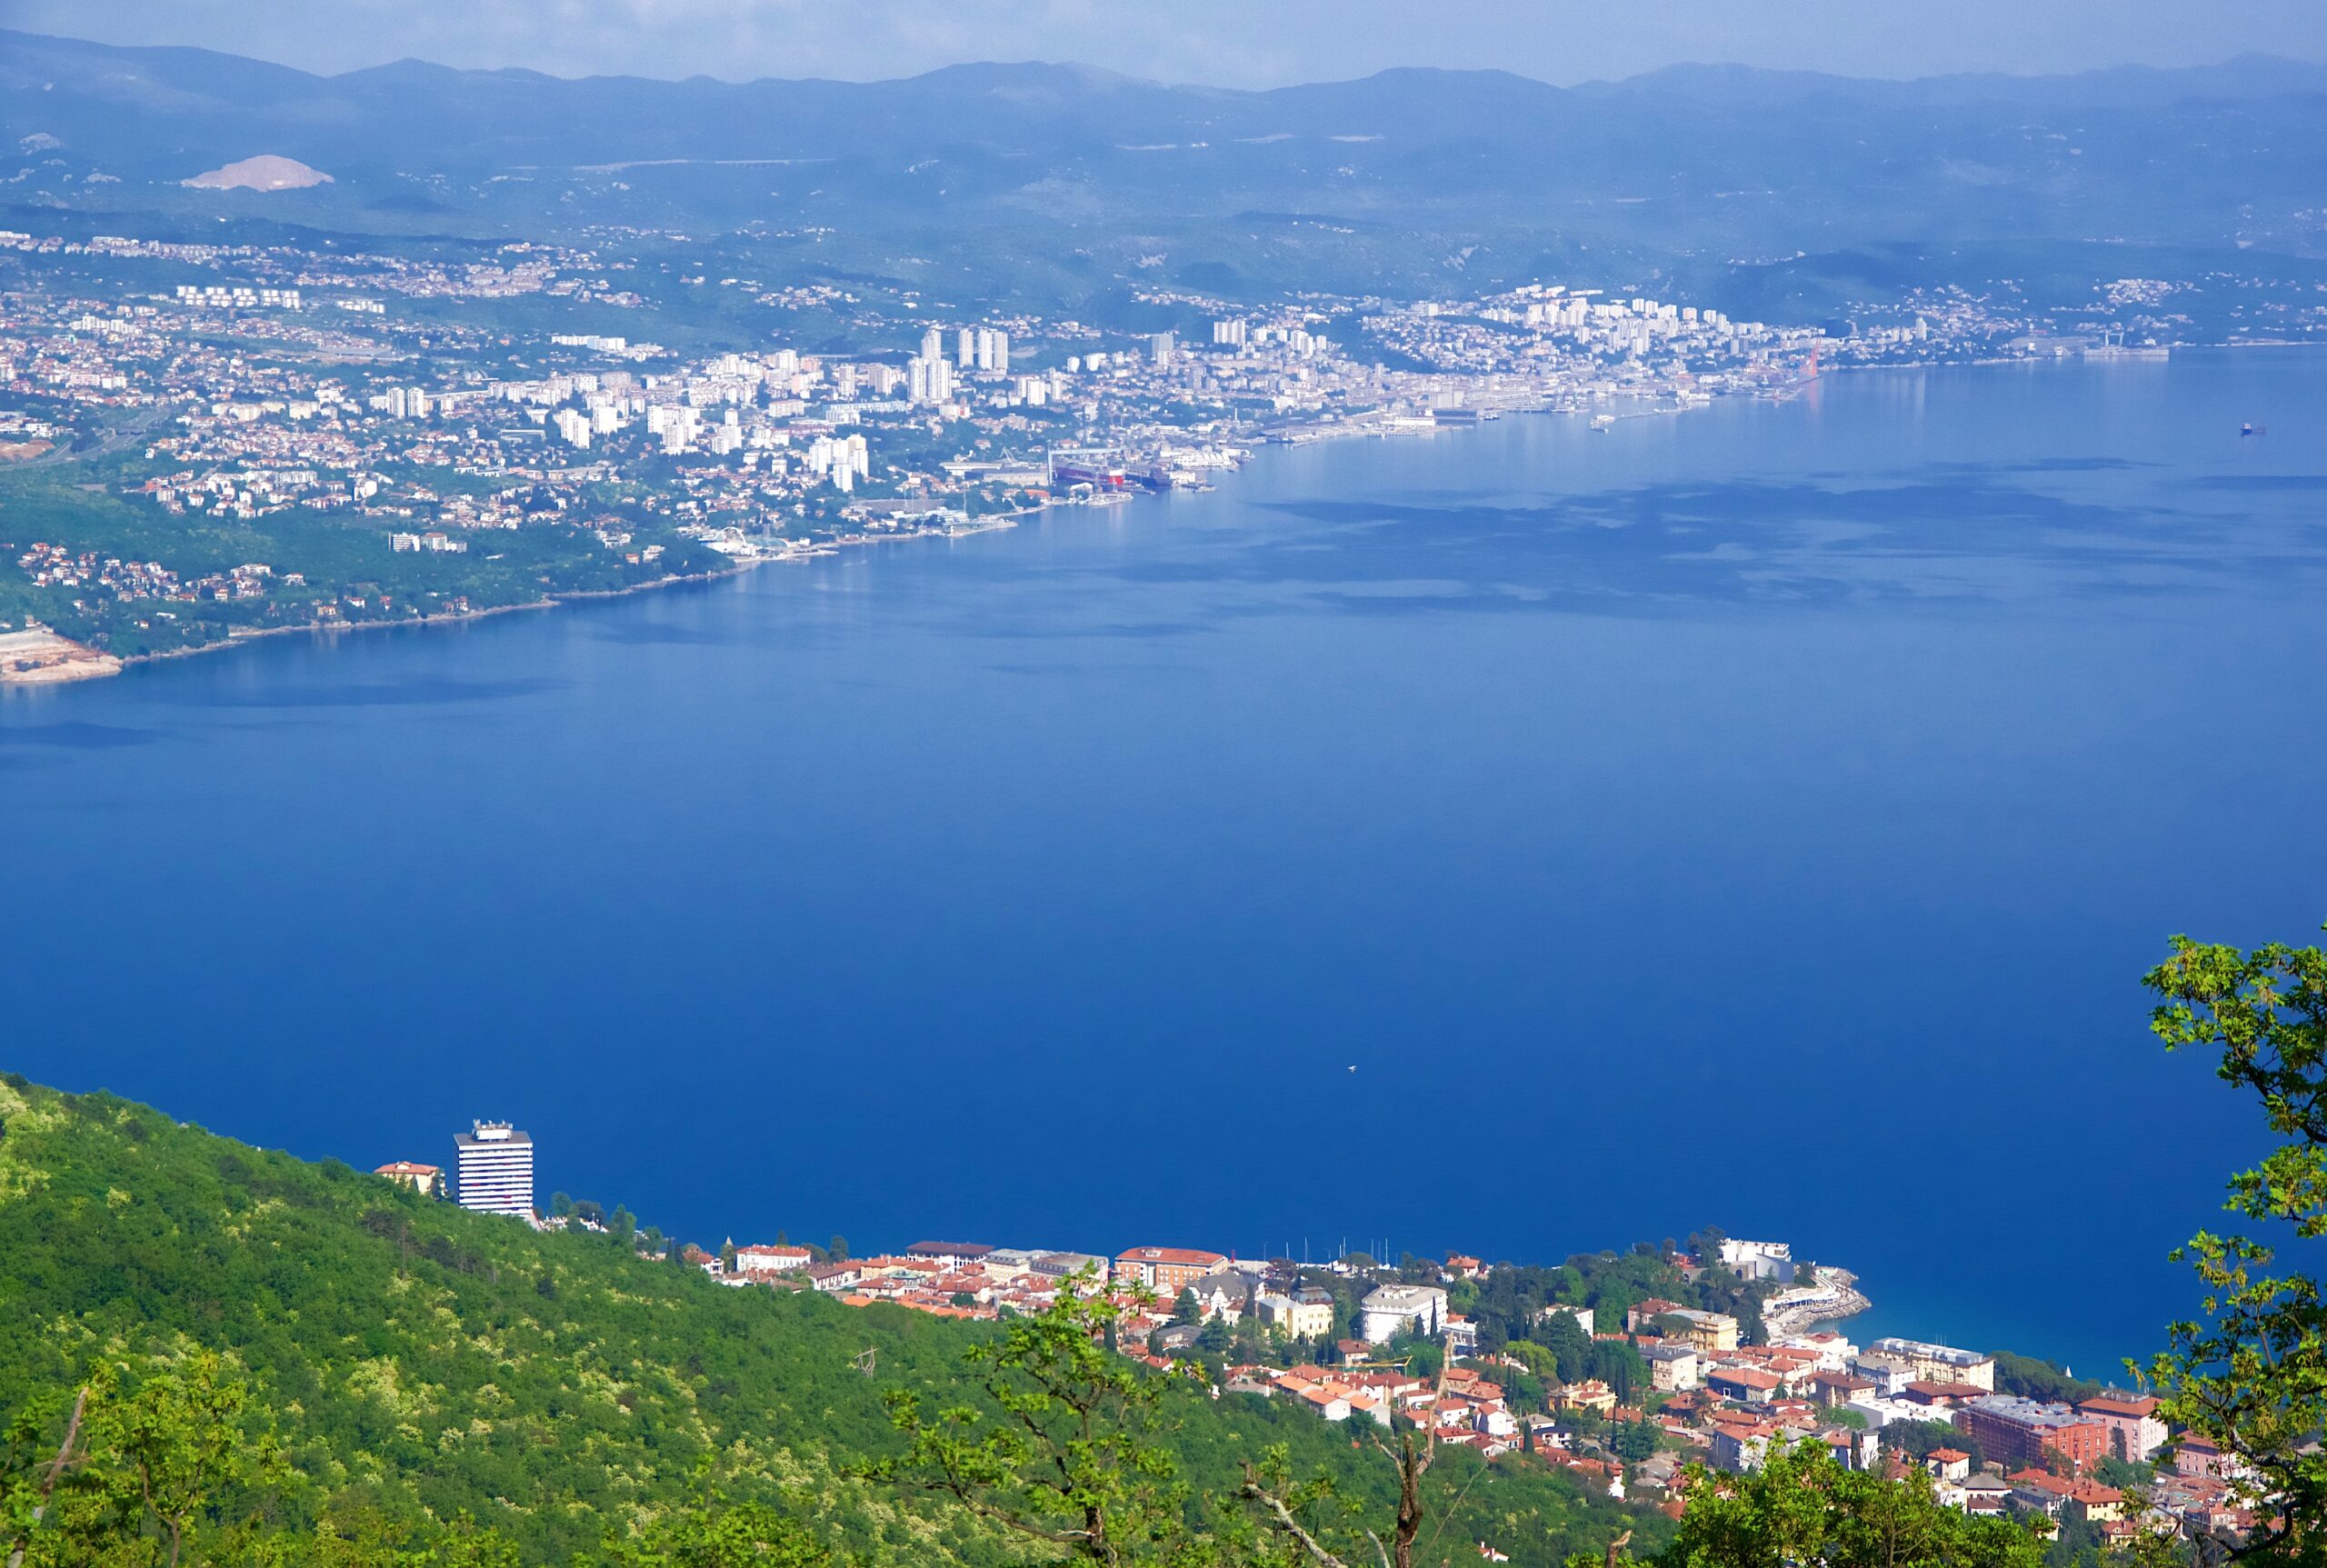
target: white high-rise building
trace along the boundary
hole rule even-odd
[[[514,1129],[510,1124],[476,1121],[472,1134],[456,1134],[458,1200],[462,1206],[474,1211],[531,1218],[534,1213],[534,1145],[529,1134]]]
[[[948,400],[952,394],[954,385],[953,366],[942,357],[918,358],[909,363],[908,393],[911,401],[919,404],[940,404]]]
[[[920,357],[926,360],[935,360],[944,358],[944,342],[942,329],[934,325],[926,329],[922,341]]]
[[[977,335],[974,328],[964,327],[958,330],[956,340],[956,364],[960,369],[975,368]]]

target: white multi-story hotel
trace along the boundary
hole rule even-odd
[[[469,1210],[530,1218],[534,1213],[534,1149],[530,1135],[506,1123],[474,1122],[473,1134],[456,1135],[458,1164],[458,1203]]]

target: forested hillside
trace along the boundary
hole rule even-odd
[[[1745,1476],[1691,1473],[1682,1522],[1591,1494],[1524,1452],[1490,1464],[1400,1428],[1384,1442],[1114,1353],[1114,1298],[1064,1291],[1045,1313],[982,1326],[721,1283],[641,1252],[630,1231],[546,1233],[427,1200],[374,1175],[254,1149],[104,1094],[66,1094],[0,1074],[0,1517],[11,1568],[832,1568],[834,1563],[1156,1563],[1176,1568],[1404,1568],[1465,1559],[1694,1568],[1812,1562],[1828,1568],[2028,1568],[2101,1562],[2099,1539],[1944,1508],[1922,1468],[1844,1471],[1813,1442]],[[2168,1419],[2237,1460],[2233,1519],[2150,1510],[2131,1561],[2315,1563],[2327,1520],[2317,1279],[2258,1241],[2202,1233],[2188,1251],[2209,1291],[2206,1321],[2178,1323],[2150,1370]],[[2327,1218],[2327,952],[2271,944],[2250,953],[2180,939],[2146,982],[2160,999],[2152,1025],[2171,1045],[2221,1049],[2221,1076],[2257,1094],[2283,1144],[2232,1181],[2231,1210],[2314,1246]],[[2070,1391],[2055,1368],[2012,1357],[2003,1381],[2047,1398]]]
[[[428,1200],[351,1167],[256,1150],[105,1094],[61,1094],[10,1075],[0,1094],[0,1403],[15,1417],[10,1463],[20,1480],[56,1449],[73,1394],[95,1374],[128,1393],[158,1377],[238,1383],[248,1397],[227,1419],[242,1448],[259,1454],[272,1428],[285,1462],[273,1482],[255,1464],[235,1493],[202,1509],[185,1562],[245,1561],[251,1527],[289,1563],[367,1561],[326,1554],[362,1536],[427,1549],[465,1515],[513,1545],[524,1563],[591,1563],[713,1487],[734,1502],[774,1504],[828,1547],[867,1563],[1026,1561],[1025,1548],[959,1506],[854,1473],[902,1451],[883,1399],[903,1390],[949,1403],[969,1389],[963,1353],[995,1331],[883,1307],[854,1311],[819,1296],[723,1287],[691,1267],[657,1263],[602,1234],[548,1233]],[[1355,1506],[1389,1512],[1395,1483],[1387,1463],[1307,1413],[1243,1397],[1213,1401],[1177,1387],[1164,1396],[1160,1431],[1187,1487],[1193,1523],[1233,1512],[1242,1460],[1286,1443],[1295,1474],[1333,1473]],[[1635,1527],[1643,1543],[1661,1525],[1521,1460],[1485,1470],[1461,1452],[1440,1464],[1448,1543],[1493,1536],[1519,1562],[1554,1562]]]

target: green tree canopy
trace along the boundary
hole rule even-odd
[[[2041,1568],[2045,1553],[2040,1540],[2017,1526],[1995,1519],[1970,1517],[1938,1503],[1928,1477],[1914,1472],[1901,1480],[1844,1469],[1817,1443],[1806,1443],[1793,1452],[1774,1450],[1761,1471],[1748,1475],[1716,1474],[1693,1466],[1689,1473],[1689,1505],[1672,1544],[1656,1560],[1659,1568]]]
[[[978,1515],[1074,1561],[1113,1565],[1167,1559],[1186,1545],[1185,1488],[1158,1433],[1157,1411],[1164,1383],[1150,1370],[1107,1349],[1106,1339],[1125,1315],[1125,1303],[1114,1294],[1066,1288],[1047,1309],[1006,1322],[998,1336],[965,1350],[984,1397],[927,1412],[918,1393],[898,1390],[888,1396],[893,1423],[907,1443],[905,1454],[870,1464],[863,1473],[873,1479],[949,1496]]]
[[[2169,1347],[2149,1369],[2170,1416],[2237,1461],[2241,1500],[2258,1510],[2260,1523],[2242,1555],[2252,1562],[2316,1563],[2327,1540],[2327,1457],[2313,1441],[2327,1420],[2327,1309],[2315,1276],[2282,1265],[2274,1242],[2202,1231],[2175,1255],[2192,1263],[2205,1287],[2204,1319],[2172,1324]],[[2232,1175],[2226,1209],[2300,1246],[2327,1234],[2327,952],[2272,944],[2249,953],[2176,936],[2170,957],[2144,978],[2160,999],[2152,1025],[2169,1048],[2204,1047],[2218,1053],[2218,1076],[2257,1096],[2271,1133],[2282,1141],[2254,1167]]]

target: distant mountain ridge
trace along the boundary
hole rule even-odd
[[[943,66],[907,76],[858,80],[824,77],[673,78],[609,75],[565,77],[519,66],[462,68],[409,57],[336,74],[319,74],[280,64],[188,45],[123,45],[0,28],[0,86],[39,70],[99,69],[116,75],[176,81],[189,74],[226,73],[240,90],[270,85],[494,79],[565,88],[612,82],[739,93],[774,87],[867,89],[967,79],[981,88],[1013,78],[1020,86],[1069,84],[1083,90],[1131,89],[1232,99],[1260,99],[1402,78],[1496,79],[1550,93],[1588,95],[1671,90],[1704,97],[1736,95],[1768,103],[1832,92],[1854,98],[1892,98],[1927,104],[2026,101],[2153,106],[2190,98],[2228,100],[2327,93],[2327,64],[2252,52],[2211,65],[2174,67],[2127,65],[2062,74],[1956,73],[1918,77],[1864,77],[1712,62],[1676,64],[1623,78],[1593,79],[1563,87],[1507,70],[1399,66],[1349,79],[1253,90],[1163,81],[1074,62],[972,62]]]
[[[428,220],[451,233],[535,236],[594,221],[716,229],[795,223],[953,244],[982,229],[1160,232],[1209,225],[1288,256],[1301,248],[1243,223],[1246,214],[1305,215],[1440,237],[1458,271],[1463,240],[1494,233],[1567,256],[1595,250],[1676,258],[1750,259],[1928,242],[2075,242],[2327,255],[2327,66],[2259,55],[2182,70],[2131,66],[2070,76],[1956,75],[1898,82],[1716,65],[1675,66],[1623,81],[1558,87],[1505,72],[1397,68],[1358,79],[1257,91],[1163,85],[1076,65],[978,63],[889,81],[557,78],[525,70],[461,70],[409,60],[329,77],[199,49],[122,47],[0,32],[0,137],[37,152],[9,200],[100,211],[173,208],[156,189],[265,152],[333,173],[334,186],[265,195],[269,214],[341,229]]]
[[[2327,65],[2249,53],[2214,65],[2182,67],[2122,65],[2062,75],[2019,75],[2002,73],[1964,73],[1903,79],[1848,77],[1823,73],[1719,65],[1676,65],[1625,79],[1581,85],[1574,91],[1592,92],[1669,88],[1704,97],[1773,103],[1823,94],[1862,101],[1888,101],[1935,105],[2041,103],[2152,108],[2193,99],[2224,101],[2327,94]]]

